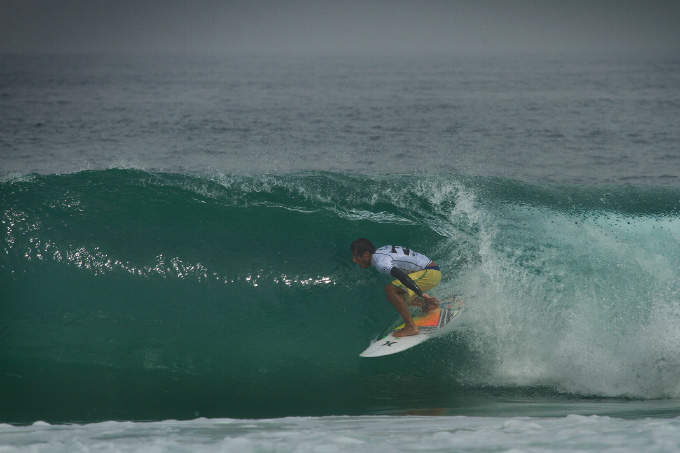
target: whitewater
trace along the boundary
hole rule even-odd
[[[288,62],[258,58],[118,61],[114,58],[2,56],[0,209],[0,450],[5,451],[382,451],[676,451],[680,443],[680,156],[677,151],[680,90],[677,61],[467,60],[426,61],[302,59]],[[352,265],[349,243],[366,236],[376,244],[403,244],[427,254],[442,267],[443,283],[432,294],[464,297],[466,308],[453,332],[404,353],[375,360],[358,356],[397,316],[383,296],[384,277]]]

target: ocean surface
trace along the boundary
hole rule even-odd
[[[0,451],[395,451],[679,451],[680,440],[680,59],[658,57],[532,57],[360,58],[52,56],[0,56]],[[377,245],[402,244],[429,256],[442,267],[443,279],[434,296],[460,295],[467,304],[451,332],[401,354],[371,360],[358,355],[399,316],[384,298],[385,276],[352,265],[349,243],[366,236]]]

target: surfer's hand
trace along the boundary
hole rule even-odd
[[[437,303],[441,302],[436,298],[423,293],[422,298],[425,302],[426,304],[429,303]]]
[[[438,308],[440,304],[440,302],[437,298],[429,296],[423,293],[422,298],[424,301],[422,308],[423,311],[427,311]]]

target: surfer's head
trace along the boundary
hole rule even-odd
[[[353,262],[359,265],[363,269],[370,267],[371,263],[371,259],[373,254],[376,250],[375,246],[367,239],[363,238],[360,238],[351,243],[351,250],[353,258]]]

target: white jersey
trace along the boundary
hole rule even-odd
[[[408,274],[425,269],[431,262],[429,258],[422,254],[401,246],[395,246],[389,245],[378,248],[372,256],[372,265],[380,272],[389,276],[393,266]]]

